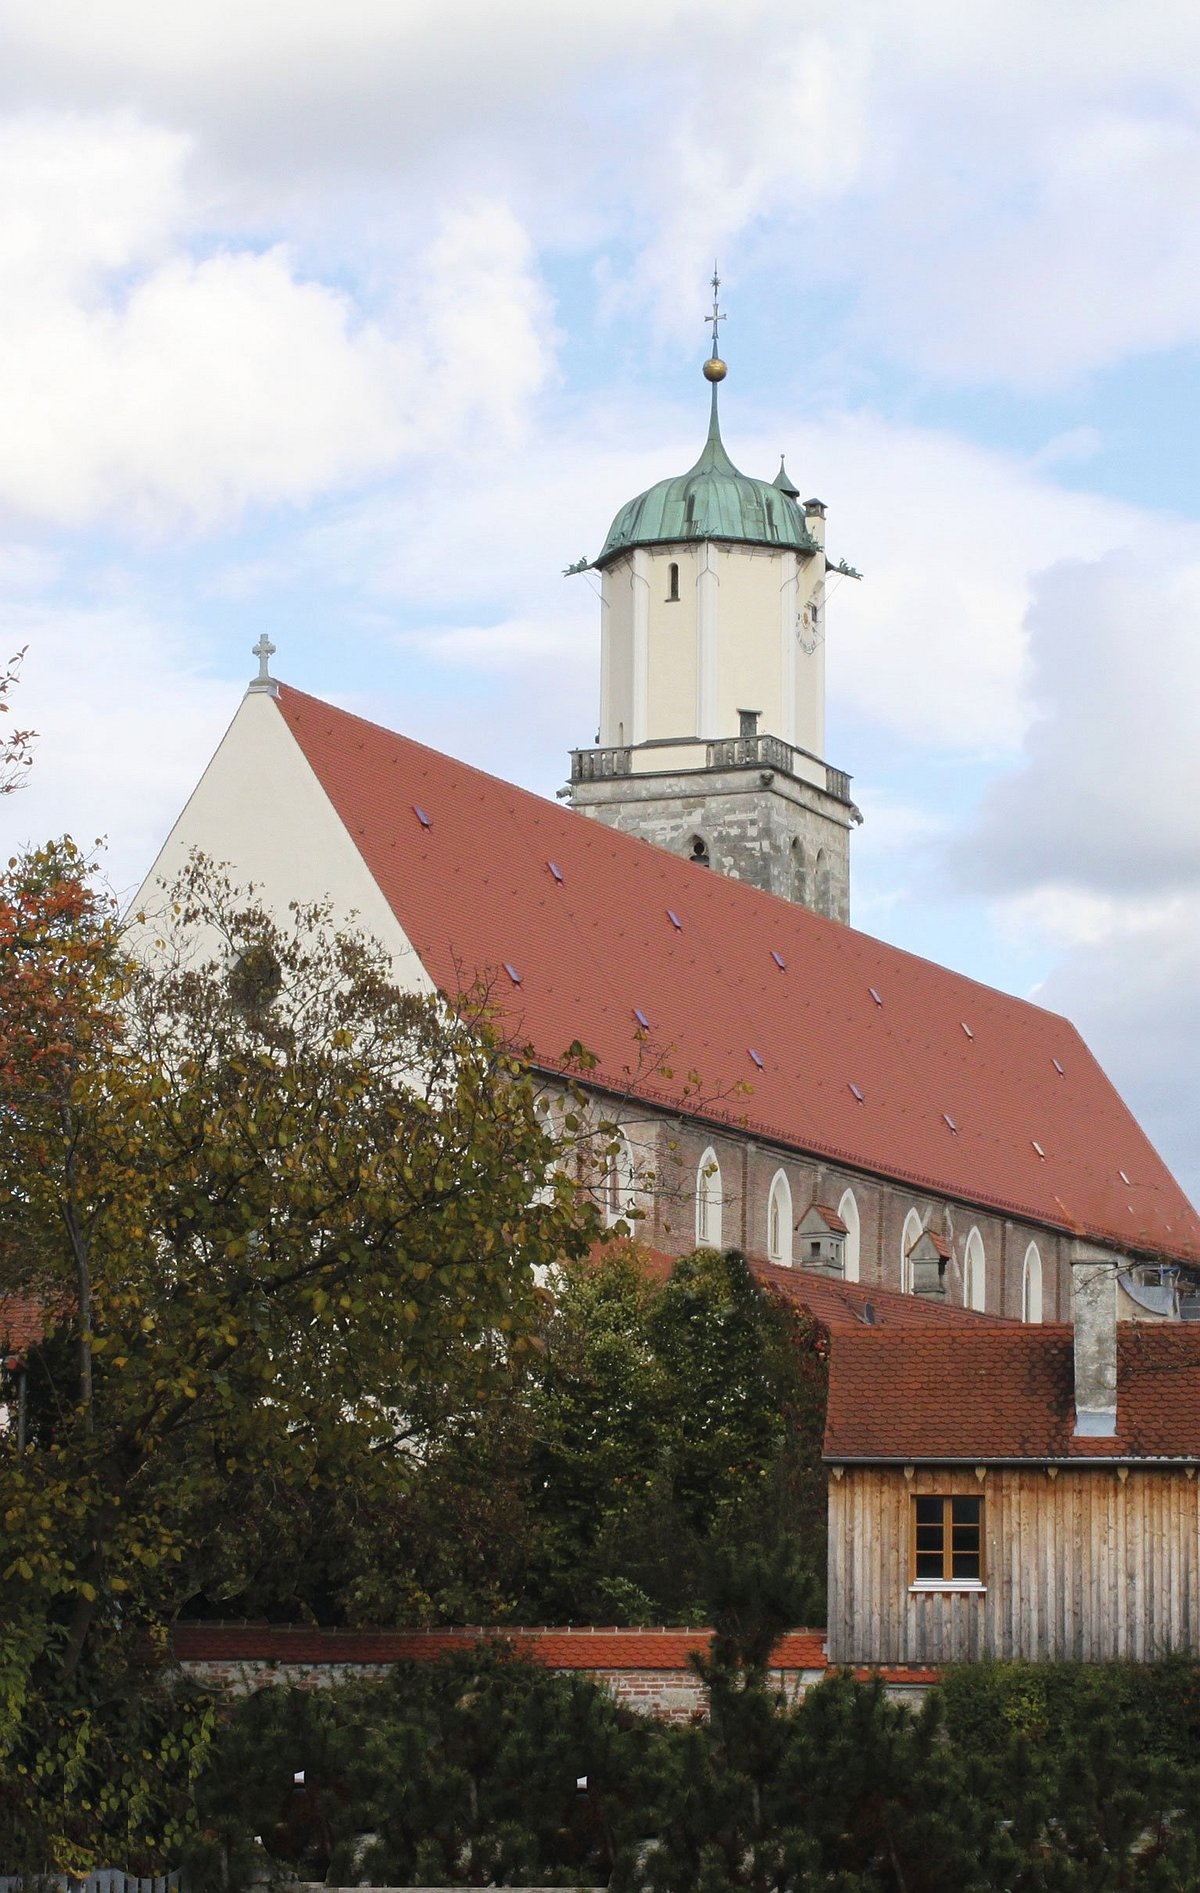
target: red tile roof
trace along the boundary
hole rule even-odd
[[[804,1308],[826,1328],[859,1330],[883,1327],[908,1329],[925,1327],[952,1328],[1023,1329],[1019,1321],[879,1286],[848,1282],[803,1269],[792,1269],[751,1258],[750,1267],[759,1282]]]
[[[41,1304],[27,1297],[11,1296],[0,1298],[0,1357],[20,1356],[42,1339],[44,1334],[44,1323]]]
[[[1118,1429],[1114,1438],[1074,1437],[1072,1328],[1064,1325],[1030,1326],[1008,1323],[978,1327],[837,1331],[832,1338],[825,1448],[827,1459],[876,1461],[1069,1459],[1108,1458],[1200,1460],[1200,1332],[1193,1325],[1122,1323],[1118,1331]]]
[[[284,686],[276,703],[426,970],[441,989],[453,993],[476,973],[499,972],[495,993],[514,1037],[531,1043],[538,1063],[558,1070],[577,1039],[599,1059],[590,1081],[808,1152],[929,1191],[1149,1252],[1200,1260],[1200,1220],[1080,1039],[1067,1021],[746,885],[695,865]],[[699,1093],[689,1096],[683,1073],[700,1073]],[[650,1022],[648,1037],[633,1015],[636,1006]]]
[[[471,1628],[430,1630],[332,1629],[288,1625],[179,1623],[171,1635],[176,1658],[182,1662],[267,1662],[283,1664],[378,1664],[405,1661],[431,1661],[448,1653],[499,1639],[528,1660],[556,1669],[677,1671],[689,1668],[689,1655],[708,1651],[711,1632],[703,1629],[659,1628]],[[824,1631],[798,1630],[784,1633],[772,1654],[773,1667],[790,1670],[825,1669]]]

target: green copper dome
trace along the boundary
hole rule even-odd
[[[763,481],[744,476],[729,459],[720,436],[717,408],[717,387],[713,386],[710,429],[702,454],[689,472],[660,482],[625,505],[616,516],[594,568],[600,569],[634,547],[689,541],[713,540],[793,549],[806,554],[820,549],[807,529],[804,513],[789,482]]]

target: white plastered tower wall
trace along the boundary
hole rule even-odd
[[[824,585],[823,556],[711,541],[639,548],[607,567],[602,576],[602,655],[600,744],[606,746],[728,737],[738,733],[740,711],[757,711],[761,730],[820,758],[825,744],[825,658],[820,623]]]
[[[356,931],[377,941],[390,958],[393,981],[405,991],[432,992],[430,979],[290,729],[271,690],[250,689],[130,907],[131,915],[145,914],[145,921],[132,920],[129,937],[133,951],[151,953],[170,888],[197,851],[224,868],[237,888],[255,887],[261,905],[283,922],[291,904],[327,903],[334,927]],[[214,930],[194,936],[198,958],[220,953],[223,945]]]

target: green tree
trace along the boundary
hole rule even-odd
[[[13,864],[0,887],[0,1262],[8,1288],[39,1295],[48,1335],[32,1356],[29,1444],[0,1438],[0,1513],[6,1522],[5,1625],[0,1635],[0,1767],[12,1788],[0,1806],[5,1858],[38,1866],[80,1865],[114,1843],[151,1858],[184,1816],[200,1720],[158,1785],[104,1801],[137,1652],[161,1648],[162,1629],[189,1597],[244,1594],[279,1550],[274,1528],[291,1514],[293,1547],[312,1543],[310,1495],[332,1494],[326,1518],[346,1520],[412,1480],[431,1426],[449,1409],[481,1404],[528,1347],[540,1311],[534,1271],[585,1251],[594,1235],[587,1207],[560,1166],[545,1184],[554,1153],[525,1063],[496,1037],[482,991],[452,1006],[399,990],[381,953],[316,909],[295,908],[281,925],[197,861],[179,887],[153,953],[131,960],[76,856],[53,850]]]

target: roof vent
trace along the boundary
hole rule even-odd
[[[855,1098],[860,1104],[865,1101],[863,1093],[856,1083],[850,1082],[848,1087]]]
[[[1121,1181],[1128,1187],[1132,1187],[1132,1180],[1122,1168],[1118,1173]]]
[[[564,878],[562,873],[556,864],[553,860],[548,860],[547,865],[553,877],[558,884],[563,884]]]
[[[776,949],[771,949],[771,957],[780,970],[786,970],[786,962]]]
[[[667,916],[675,931],[682,931],[682,923],[677,914],[673,910],[667,909]]]
[[[511,963],[507,962],[503,962],[503,967],[512,982],[515,986],[519,986],[523,983],[521,976]]]
[[[633,1014],[639,1025],[646,1030],[650,1030],[650,1023],[644,1012],[638,1007],[633,1007]]]
[[[430,818],[423,808],[417,805],[412,805],[414,814],[424,829],[430,830],[432,825]]]
[[[1053,1065],[1060,1076],[1065,1076],[1065,1069],[1056,1056],[1052,1060]]]
[[[1035,1139],[1031,1140],[1032,1147],[1039,1158],[1044,1161],[1046,1153],[1040,1143]]]
[[[882,1008],[883,1001],[878,991],[872,986],[868,989],[870,995],[876,1006]]]
[[[962,1029],[969,1040],[973,1041],[975,1036],[973,1030],[965,1021],[960,1021]]]
[[[958,1135],[958,1128],[952,1117],[947,1113],[942,1113],[944,1121],[952,1133]]]
[[[747,1047],[748,1054],[758,1069],[765,1070],[765,1065],[763,1059],[755,1049]]]

